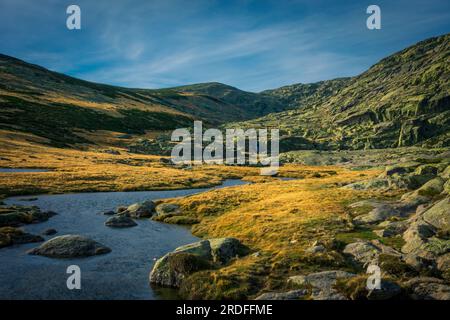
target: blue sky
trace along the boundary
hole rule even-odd
[[[73,76],[92,81],[129,87],[150,88],[168,87],[193,83],[217,81],[251,91],[259,91],[299,82],[305,83],[359,74],[384,57],[426,38],[450,32],[450,0],[366,1],[279,0],[275,1],[255,0],[149,0],[145,1],[61,0],[0,0],[0,52]],[[82,30],[70,31],[66,28],[66,7],[71,4],[80,5],[82,14]],[[380,5],[382,15],[382,30],[368,30],[366,26],[366,8],[371,4]]]

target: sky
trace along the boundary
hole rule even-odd
[[[421,40],[450,32],[450,1],[446,0],[390,0],[386,1],[302,0],[129,0],[70,0],[0,0],[0,52],[59,72],[90,81],[137,88],[159,88],[213,81],[225,83],[244,90],[256,92],[295,83],[307,83],[359,74],[383,58]],[[81,8],[81,30],[68,30],[66,26],[67,6],[75,4]],[[381,10],[381,30],[369,30],[366,26],[367,6],[377,4]]]

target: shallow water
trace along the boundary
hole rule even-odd
[[[59,232],[52,236],[43,236],[47,240],[58,235],[71,234],[79,234],[93,239],[111,248],[112,252],[108,254],[79,259],[55,259],[25,254],[27,250],[40,245],[40,243],[23,244],[0,249],[0,299],[155,299],[162,298],[149,286],[148,275],[156,259],[181,245],[197,241],[188,228],[156,222],[149,219],[136,220],[138,227],[120,229],[105,227],[104,223],[108,217],[100,213],[108,210],[112,210],[121,205],[128,205],[141,201],[184,196],[209,190],[210,189],[192,189],[165,191],[76,193],[70,194],[36,196],[37,200],[30,203],[44,210],[56,211],[57,215],[42,223],[23,226],[25,231],[38,235],[48,228],[54,228]],[[78,265],[81,269],[81,290],[68,290],[66,284],[67,277],[66,270],[68,265]],[[16,204],[24,204],[21,197],[13,197],[3,200],[7,205]],[[226,180],[224,184],[214,188],[245,184],[242,180]]]

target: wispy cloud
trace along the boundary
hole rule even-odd
[[[37,2],[4,0],[0,14],[0,28],[9,32],[0,34],[0,50],[49,68],[89,80],[133,87],[159,88],[198,82],[215,81],[224,82],[248,90],[257,91],[297,82],[308,82],[358,74],[383,57],[424,38],[450,31],[449,1],[435,0],[425,2],[404,0],[396,2],[379,0],[382,9],[383,30],[370,32],[365,27],[365,4],[346,1],[339,2],[311,1],[279,1],[263,0],[253,1],[183,0],[149,1],[125,0],[120,2],[77,0],[82,10],[82,31],[73,33],[65,29],[65,7],[60,1],[50,0]],[[14,23],[18,19],[23,23]]]

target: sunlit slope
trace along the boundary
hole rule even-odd
[[[349,149],[382,148],[405,146],[413,146],[442,147],[450,145],[450,65],[450,35],[447,34],[420,42],[382,60],[357,77],[345,80],[344,86],[336,88],[335,92],[324,99],[320,98],[307,103],[299,103],[297,109],[268,115],[261,118],[237,124],[246,127],[279,127],[282,131],[285,150],[306,149]],[[285,99],[294,96],[286,88]],[[282,94],[279,89],[271,92],[278,95]]]
[[[79,129],[91,131],[108,130],[117,132],[141,134],[149,130],[169,130],[190,125],[195,118],[211,125],[215,125],[229,121],[243,120],[273,112],[283,110],[281,105],[276,103],[276,99],[262,97],[257,101],[249,98],[229,100],[225,97],[187,90],[175,89],[164,89],[156,90],[123,88],[84,81],[48,70],[5,55],[0,55],[0,129],[23,131],[47,138],[55,145],[62,146],[89,141],[76,134]],[[235,95],[255,97],[259,95],[234,89]],[[214,84],[223,88],[229,86]],[[279,106],[272,109],[272,104]]]

